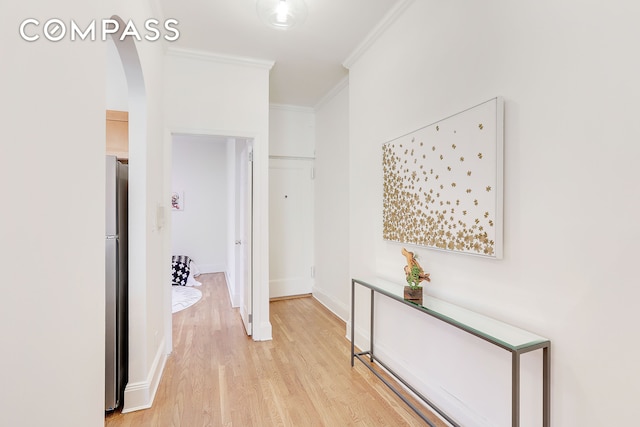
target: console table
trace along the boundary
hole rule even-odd
[[[374,297],[376,293],[413,308],[493,344],[512,353],[512,427],[520,427],[520,355],[542,348],[543,354],[542,380],[543,384],[543,427],[550,427],[550,340],[508,324],[424,294],[422,306],[405,300],[403,296],[404,285],[378,278],[370,279],[352,279],[351,294],[351,366],[354,367],[354,360],[358,359],[365,365],[428,424],[434,427],[431,421],[395,387],[373,368],[373,362],[379,364],[429,406],[455,427],[460,427],[450,416],[441,410],[385,364],[374,356],[374,322],[375,314]],[[355,353],[355,291],[356,285],[370,289],[370,350]]]

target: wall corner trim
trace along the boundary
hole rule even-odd
[[[313,108],[309,107],[286,104],[270,103],[269,106],[270,109],[277,110],[297,112],[313,114],[315,111]]]
[[[415,0],[400,0],[385,16],[367,35],[363,40],[343,62],[343,66],[348,69],[352,67],[358,60],[375,42],[404,12]]]
[[[265,322],[262,322],[254,324],[253,336],[252,337],[254,341],[272,341],[272,326],[269,320]]]
[[[162,376],[168,355],[165,352],[165,341],[163,337],[146,380],[139,382],[127,384],[124,392],[122,413],[126,413],[149,408],[152,406],[159,383]]]
[[[349,85],[349,76],[347,75],[342,79],[331,89],[315,104],[314,109],[316,112],[329,102],[340,93],[343,89]]]
[[[227,64],[247,66],[252,67],[270,70],[274,65],[276,61],[260,59],[236,56],[220,54],[198,50],[179,48],[169,47],[167,50],[167,55],[177,57],[199,60],[215,62]]]

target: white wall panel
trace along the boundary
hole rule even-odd
[[[227,261],[228,233],[232,231],[229,227],[227,203],[228,199],[227,195],[228,185],[226,138],[214,138],[198,136],[177,135],[173,136],[172,190],[184,193],[184,210],[172,210],[172,254],[190,256],[202,273],[226,271]]]
[[[349,263],[349,91],[345,84],[320,106],[316,113],[316,138],[315,211],[315,240],[316,274],[313,295],[345,321],[349,319],[350,282]]]
[[[490,260],[414,248],[432,279],[425,292],[550,337],[552,344],[552,425],[572,426],[631,425],[634,419],[632,397],[640,393],[638,384],[624,379],[640,374],[634,357],[639,345],[624,338],[634,335],[634,302],[640,297],[633,256],[639,231],[640,206],[633,163],[639,156],[640,127],[634,95],[640,94],[640,58],[628,54],[640,33],[630,11],[638,12],[638,6],[625,0],[609,4],[568,1],[530,4],[500,0],[478,3],[417,0],[350,67],[350,264],[353,275],[376,273],[404,281],[401,245],[382,241],[382,143],[497,95],[505,98],[504,260]],[[460,398],[458,411],[480,414],[488,425],[502,426],[508,424],[508,396],[498,384],[487,384],[483,396],[472,393],[479,376],[471,372],[465,383],[434,375],[437,369],[451,370],[458,363],[493,367],[495,360],[471,343],[455,347],[438,327],[419,321],[409,329],[379,338],[378,344],[389,349],[396,367],[422,366],[416,380],[428,383],[436,377],[443,401],[448,393]],[[523,399],[523,426],[540,425],[535,399]],[[395,350],[417,333],[421,336],[411,357]],[[525,375],[535,379],[540,368],[535,362],[525,368]],[[423,357],[435,346],[442,351],[436,360]],[[397,309],[388,306],[387,319],[403,318]],[[494,405],[493,398],[505,399],[502,407]],[[460,351],[469,357],[459,361]]]

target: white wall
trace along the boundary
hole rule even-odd
[[[3,357],[10,369],[3,369],[0,405],[8,425],[102,426],[104,421],[104,190],[106,43],[65,40],[53,43],[43,38],[30,44],[19,38],[18,27],[23,18],[34,17],[43,21],[53,17],[85,23],[116,13],[135,19],[152,15],[148,3],[114,4],[108,9],[93,2],[66,1],[54,4],[42,1],[32,2],[27,6],[15,5],[2,12],[1,48],[2,56],[2,117],[12,118],[3,122],[7,143],[2,143],[2,159],[9,159],[2,169],[3,195],[16,207],[3,213],[0,229],[5,255],[12,253],[19,256],[3,257],[3,283],[18,284],[5,298],[6,305],[2,312],[2,342],[12,350]],[[134,304],[143,310],[136,310],[136,359],[129,376],[149,378],[148,359],[159,353],[164,336],[162,316],[167,273],[161,268],[166,236],[160,231],[147,226],[147,212],[163,199],[162,155],[163,143],[161,113],[156,107],[161,91],[158,85],[162,67],[154,61],[162,56],[160,45],[139,45],[148,101],[153,105],[135,119],[148,130],[137,135],[156,142],[151,147],[143,141],[136,144],[136,174],[143,174],[134,186],[142,189],[136,214],[139,231],[134,239],[139,265],[134,268]],[[155,166],[147,167],[147,162],[155,162]]]
[[[197,136],[175,135],[173,139],[172,172],[172,189],[182,193],[184,210],[171,212],[172,222],[172,255],[189,255],[202,273],[226,271],[228,259],[227,255],[228,241],[228,195],[227,150],[226,139]]]
[[[315,224],[315,285],[312,292],[316,298],[345,321],[349,318],[350,283],[349,268],[349,221],[348,217],[349,195],[349,92],[346,79],[316,108],[316,127]]]
[[[505,257],[500,261],[415,248],[432,278],[426,292],[550,337],[552,344],[552,426],[632,425],[636,419],[633,400],[639,393],[638,374],[636,331],[635,306],[640,294],[633,255],[640,232],[640,207],[634,161],[640,157],[638,109],[640,58],[633,54],[640,30],[634,18],[640,10],[634,2],[587,3],[574,1],[519,2],[496,0],[477,2],[416,0],[362,56],[352,58],[350,65],[350,255],[352,276],[376,273],[403,280],[401,246],[381,240],[382,173],[380,145],[384,142],[500,94],[505,98]],[[387,312],[378,345],[402,369],[417,369],[416,380],[439,387],[442,401],[448,392],[459,398],[458,410],[474,416],[468,425],[509,425],[508,373],[503,372],[502,354],[391,306],[382,307]],[[534,396],[523,401],[526,425],[538,425]],[[403,345],[418,333],[418,347],[412,354],[403,353]],[[525,376],[537,376],[539,359],[525,365]],[[495,373],[497,380],[483,385],[478,391],[472,382]],[[468,375],[459,379],[438,375],[438,370]],[[402,334],[402,327],[411,325],[410,333]],[[444,357],[433,353],[434,344]]]
[[[309,108],[275,104],[271,104],[269,111],[269,156],[297,157],[314,157],[315,143],[315,113],[313,109]]]
[[[171,311],[170,286],[170,230],[160,218],[165,216],[168,211],[170,195],[166,156],[170,153],[163,120],[163,49],[161,43],[141,42],[119,51],[127,78],[129,97],[129,280],[129,377],[125,391],[123,412],[151,407],[171,342],[170,315]],[[116,15],[139,22],[157,14],[152,1],[131,3],[122,1],[113,3],[105,16]]]
[[[19,426],[41,425],[60,426],[70,425],[103,426],[104,394],[104,167],[105,46],[101,44],[39,41],[29,43],[19,38],[18,27],[25,18],[58,17],[73,16],[80,21],[102,16],[102,9],[95,3],[69,0],[55,5],[44,1],[4,6],[0,19],[0,57],[3,64],[0,79],[0,113],[4,135],[0,145],[2,196],[8,206],[1,214],[0,228],[2,281],[5,292],[0,318],[0,337],[3,347],[0,400],[3,424]]]
[[[176,133],[241,137],[254,140],[254,158],[253,167],[254,181],[253,254],[254,300],[253,310],[254,320],[254,340],[271,340],[271,325],[269,319],[268,292],[268,167],[269,131],[268,78],[272,63],[261,61],[249,61],[171,49],[166,57],[165,88],[164,102],[168,126],[171,132]]]
[[[109,38],[106,44],[106,110],[128,111],[128,87],[125,73],[115,44],[112,38]]]

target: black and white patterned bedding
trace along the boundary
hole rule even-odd
[[[186,286],[187,280],[189,276],[191,260],[188,256],[184,256],[172,256],[172,285]]]

